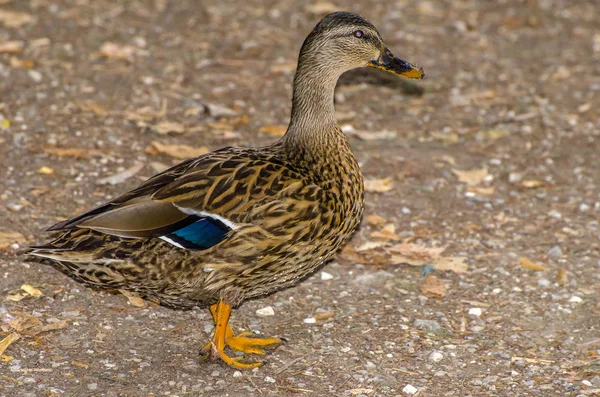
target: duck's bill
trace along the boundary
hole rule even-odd
[[[418,68],[407,62],[397,57],[386,47],[378,60],[372,61],[369,62],[368,66],[372,67],[392,73],[405,78],[416,79],[422,79],[425,75],[422,68]]]

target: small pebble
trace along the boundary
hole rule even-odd
[[[238,378],[238,377],[242,377],[242,372],[240,371],[236,371],[233,373],[233,377]]]
[[[549,280],[545,279],[541,279],[537,281],[538,286],[543,287],[547,287],[551,284]]]
[[[331,274],[323,271],[321,273],[321,280],[325,281],[333,279],[335,277]]]
[[[308,317],[303,320],[303,322],[306,324],[314,324],[316,323],[316,319],[313,317]]]
[[[437,362],[441,361],[443,358],[444,357],[443,354],[437,351],[435,351],[430,354],[429,359],[430,361]]]
[[[570,303],[579,303],[583,302],[583,299],[581,297],[577,296],[572,296],[569,300]]]
[[[98,386],[98,384],[96,383],[91,383],[87,385],[87,388],[90,390],[97,390]]]
[[[264,379],[265,382],[271,383],[275,383],[276,380],[273,378],[269,376],[266,376]]]
[[[481,316],[482,314],[482,309],[480,308],[470,308],[468,312],[469,315],[477,316]]]
[[[410,384],[407,384],[402,390],[405,394],[409,395],[413,395],[417,393],[418,391],[418,389]]]
[[[441,327],[439,323],[432,320],[419,319],[415,320],[414,325],[417,328],[430,330],[428,331],[436,331],[441,329]]]
[[[562,256],[563,254],[561,248],[558,246],[554,246],[548,251],[547,255],[552,258],[558,258]]]
[[[257,310],[256,309],[256,314],[260,317],[264,317],[276,315],[275,314],[273,307],[269,306],[268,306]]]

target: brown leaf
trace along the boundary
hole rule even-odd
[[[44,153],[61,157],[86,158],[93,155],[99,155],[104,154],[102,150],[95,149],[73,148],[60,148],[53,146],[45,146],[40,150]]]
[[[21,233],[15,232],[4,232],[0,231],[0,250],[5,250],[10,248],[14,243],[19,244],[27,242],[25,238]]]
[[[278,137],[282,136],[286,133],[287,129],[287,125],[265,125],[259,129],[259,133],[264,134],[268,134],[274,136],[278,136]]]
[[[20,59],[14,56],[10,58],[9,63],[10,61],[10,66],[14,68],[31,69],[35,67],[35,61],[34,61],[30,59]]]
[[[88,369],[89,367],[90,366],[86,363],[82,361],[77,360],[73,360],[71,363],[75,366],[76,366],[83,369]]]
[[[159,134],[163,135],[168,134],[174,134],[178,135],[186,133],[186,128],[183,124],[175,122],[167,121],[163,121],[155,125],[151,126],[152,129]]]
[[[144,308],[147,306],[145,301],[138,295],[127,290],[119,290],[120,293],[126,297],[127,297],[130,304],[136,307]]]
[[[364,183],[366,192],[370,192],[381,193],[391,191],[393,187],[392,179],[388,178],[377,179],[375,178],[371,178],[369,179],[365,179]]]
[[[121,183],[135,175],[144,167],[144,162],[138,162],[134,164],[134,165],[127,169],[107,177],[101,178],[96,181],[96,183],[101,185],[106,184],[115,185]]]
[[[152,155],[163,154],[179,159],[185,159],[200,156],[209,152],[208,148],[204,146],[198,147],[193,147],[183,144],[175,144],[171,145],[167,144],[163,144],[157,141],[152,141],[150,146],[146,148],[146,152]]]
[[[557,273],[556,278],[556,282],[557,282],[559,286],[563,286],[567,284],[568,282],[568,277],[566,268],[560,268]]]
[[[84,111],[92,112],[93,113],[99,116],[104,116],[108,115],[108,111],[103,107],[94,101],[90,100],[80,104],[80,108]]]
[[[426,247],[415,244],[403,243],[391,247],[389,251],[398,253],[392,255],[391,259],[392,263],[405,263],[414,266],[422,266],[426,264],[431,264],[436,270],[445,271],[452,271],[458,273],[465,273],[468,269],[468,265],[465,257],[442,257],[441,254],[445,249],[445,247]]]
[[[520,266],[523,268],[529,269],[537,271],[543,271],[547,270],[547,268],[532,261],[524,257],[520,257]]]
[[[428,274],[425,278],[421,287],[421,292],[426,296],[436,298],[444,298],[446,291],[446,286],[444,281],[438,278],[432,274]]]
[[[465,183],[470,186],[474,186],[480,184],[488,174],[488,168],[481,168],[483,169],[463,170],[453,169],[452,171],[457,177],[460,182]]]
[[[18,28],[26,24],[32,23],[36,20],[32,15],[25,13],[0,9],[0,23],[2,23],[8,28]]]
[[[24,41],[6,41],[0,43],[0,54],[16,54],[22,52],[22,51],[24,47]]]
[[[468,269],[468,265],[465,257],[442,257],[432,261],[432,265],[436,270],[443,271],[452,271],[459,274],[466,273]]]
[[[14,318],[9,320],[8,323],[16,332],[21,332],[28,329],[38,325],[41,322],[40,319],[29,314],[24,312],[13,312]]]
[[[445,249],[445,247],[427,247],[416,244],[408,243],[404,243],[398,244],[390,248],[390,251],[401,254],[404,256],[410,257],[421,260],[434,259],[439,258],[441,254]]]
[[[371,214],[373,215],[368,215],[366,218],[367,222],[372,226],[376,226],[377,227],[385,225],[388,222],[387,219],[381,216],[376,214]]]
[[[371,237],[376,238],[374,239],[391,240],[401,240],[400,236],[398,236],[395,232],[395,226],[392,224],[388,224],[379,231],[375,231],[371,233]]]

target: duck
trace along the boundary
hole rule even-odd
[[[330,260],[358,227],[364,210],[364,189],[362,173],[347,139],[337,123],[334,106],[334,92],[338,78],[349,69],[371,67],[406,78],[423,79],[423,70],[395,56],[385,44],[375,26],[362,16],[349,12],[334,12],[322,18],[308,35],[301,48],[294,80],[290,122],[286,132],[278,141],[263,147],[227,147],[187,160],[151,177],[134,189],[96,208],[51,226],[48,231],[58,233],[52,241],[31,248],[28,254],[42,258],[75,280],[96,288],[128,291],[152,302],[176,309],[209,308],[215,325],[212,337],[202,349],[203,356],[238,369],[252,369],[263,363],[246,357],[251,354],[263,355],[282,341],[273,337],[257,338],[250,331],[235,335],[230,323],[231,312],[247,300],[263,297],[298,284]],[[228,350],[244,353],[233,356]]]

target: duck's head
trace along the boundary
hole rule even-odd
[[[299,67],[312,66],[318,68],[320,73],[334,73],[339,75],[348,70],[359,67],[372,67],[407,78],[420,79],[424,77],[423,70],[397,57],[388,49],[376,28],[367,20],[360,15],[348,12],[334,12],[324,17],[307,37],[300,52]]]

